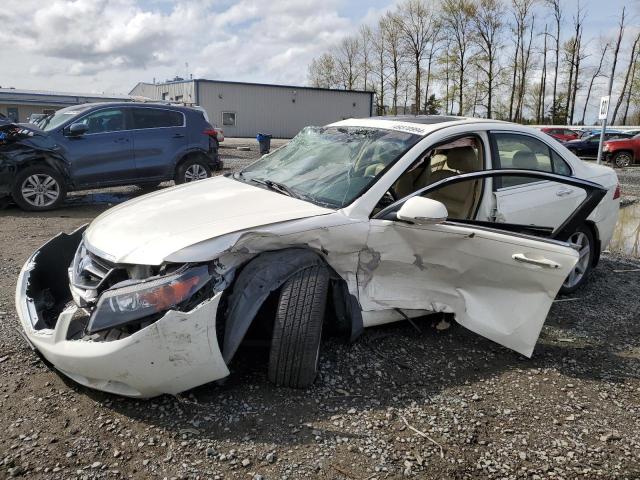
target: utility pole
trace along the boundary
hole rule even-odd
[[[601,164],[602,150],[606,126],[607,126],[607,120],[610,96],[611,96],[616,67],[618,54],[625,27],[625,7],[623,7],[619,27],[619,31],[615,49],[612,70],[609,81],[607,97],[601,97],[600,113],[599,116],[603,121],[598,150],[597,160],[597,164]]]

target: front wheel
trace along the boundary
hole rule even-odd
[[[273,331],[268,370],[269,380],[276,385],[294,388],[304,388],[311,385],[317,375],[322,329],[329,285],[329,274],[323,266],[313,266],[300,271],[288,280],[281,289]]]
[[[66,188],[64,180],[58,171],[48,166],[44,165],[40,166],[32,166],[18,172],[16,176],[12,192],[12,196],[17,205],[24,210],[33,211],[43,211],[52,209],[57,207],[63,202],[66,195]]]
[[[618,152],[613,158],[613,166],[620,168],[629,167],[633,162],[632,154],[628,152]]]
[[[175,183],[178,184],[187,183],[199,180],[205,179],[211,176],[211,169],[205,158],[198,157],[188,159],[180,164],[177,169],[175,179]]]
[[[569,237],[568,242],[572,244],[577,250],[579,255],[578,261],[568,276],[560,289],[560,293],[565,294],[572,293],[582,286],[586,281],[588,274],[592,267],[596,247],[592,231],[586,225],[582,225]]]

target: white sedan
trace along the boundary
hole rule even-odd
[[[279,386],[306,387],[316,376],[323,329],[342,332],[355,339],[363,328],[438,312],[450,313],[465,328],[530,357],[552,302],[560,288],[569,293],[580,285],[610,239],[617,218],[620,192],[613,169],[582,162],[549,136],[524,126],[494,121],[448,117],[389,117],[345,120],[325,127],[307,127],[287,145],[265,156],[241,172],[158,191],[109,209],[85,228],[53,238],[26,261],[17,283],[16,302],[26,340],[62,373],[86,386],[136,398],[175,393],[228,376],[228,365],[248,333],[262,332],[271,341],[268,377]]]

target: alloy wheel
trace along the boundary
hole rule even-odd
[[[191,182],[208,178],[208,175],[206,170],[202,165],[198,164],[193,164],[188,167],[185,171],[184,175],[184,179],[185,183],[187,182]]]
[[[621,153],[617,154],[614,160],[617,167],[621,168],[630,166],[632,162],[632,158],[630,154],[625,152],[626,153]]]
[[[24,200],[29,204],[35,207],[47,207],[53,205],[60,195],[60,185],[54,178],[47,174],[34,174],[26,178],[21,185],[21,194]]]
[[[568,276],[563,285],[566,288],[573,288],[580,282],[586,273],[589,266],[591,245],[590,244],[589,239],[585,233],[581,232],[576,232],[569,238],[568,242],[574,246],[579,253],[579,257],[578,261],[571,272]]]

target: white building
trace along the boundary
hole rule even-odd
[[[206,110],[211,123],[223,129],[227,137],[254,137],[258,133],[270,134],[278,138],[291,138],[303,128],[310,125],[320,126],[346,118],[369,117],[373,112],[373,92],[339,90],[308,87],[276,85],[197,79],[157,83],[138,83],[129,94],[164,101],[199,105]]]
[[[11,119],[13,122],[26,122],[31,114],[47,114],[52,113],[61,108],[84,103],[89,103],[113,101],[130,101],[129,95],[109,95],[82,93],[59,92],[47,91],[28,90],[9,88],[0,88],[0,113]]]

